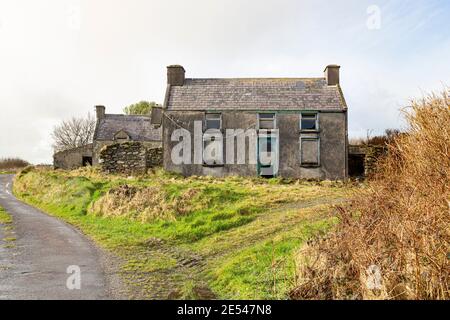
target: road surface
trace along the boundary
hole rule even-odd
[[[0,175],[0,204],[13,218],[12,231],[0,226],[0,299],[19,299],[48,300],[61,299],[65,300],[76,299],[112,299],[117,298],[112,284],[118,281],[115,276],[107,275],[111,271],[106,272],[108,262],[105,254],[93,245],[93,243],[73,227],[30,206],[16,199],[12,194],[12,175]]]

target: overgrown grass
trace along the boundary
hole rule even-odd
[[[293,250],[314,234],[330,228],[329,207],[321,207],[320,204],[348,196],[349,188],[341,183],[290,182],[279,179],[267,180],[232,177],[221,179],[206,177],[184,178],[159,170],[149,175],[130,179],[118,176],[105,176],[95,169],[90,168],[69,172],[40,169],[29,169],[17,175],[14,184],[14,193],[22,199],[75,225],[105,248],[113,251],[125,260],[122,270],[131,273],[141,273],[148,277],[158,276],[163,280],[169,273],[186,272],[179,275],[183,293],[192,279],[188,272],[198,272],[220,297],[233,298],[279,298],[285,295],[293,280],[279,279],[276,290],[266,282],[272,271],[272,260],[268,258],[273,249],[275,259],[286,259],[281,268],[286,275],[293,270]],[[175,249],[198,256],[205,262],[205,268],[188,270],[179,267],[178,258],[172,254]],[[148,241],[153,238],[161,239],[170,252],[149,249]],[[292,205],[289,209],[278,209]]]

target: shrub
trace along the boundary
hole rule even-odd
[[[19,158],[3,158],[5,159],[0,159],[0,170],[8,170],[24,168],[30,164],[26,161]]]
[[[450,251],[450,218],[449,211],[450,189],[450,113],[449,98],[445,93],[442,97],[434,95],[419,101],[414,101],[412,107],[404,111],[409,126],[405,135],[400,135],[388,145],[388,156],[379,162],[377,172],[366,190],[360,191],[349,206],[338,208],[340,223],[336,230],[325,238],[318,239],[300,252],[298,258],[299,271],[298,286],[290,293],[293,299],[449,299],[450,264],[448,255]]]

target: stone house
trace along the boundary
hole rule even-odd
[[[152,124],[150,115],[133,115],[105,114],[105,106],[96,106],[96,111],[97,121],[92,144],[60,152],[54,154],[54,167],[69,170],[88,165],[98,165],[100,161],[100,154],[103,149],[110,145],[128,142],[138,142],[145,149],[161,148],[162,144],[162,128],[158,125]]]
[[[161,147],[162,134],[162,130],[161,126],[153,124],[152,123],[150,115],[133,115],[111,114],[105,114],[105,106],[96,106],[97,123],[93,139],[93,165],[99,164],[100,154],[102,148],[113,144],[127,142],[139,142],[147,148],[156,148]]]
[[[330,65],[325,68],[325,76],[316,78],[255,78],[211,79],[185,78],[185,69],[181,66],[175,65],[167,67],[167,87],[165,100],[162,108],[163,146],[164,169],[186,175],[201,175],[224,176],[232,175],[324,179],[345,179],[348,175],[348,151],[347,106],[339,82],[340,66]]]

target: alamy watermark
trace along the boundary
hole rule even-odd
[[[377,30],[381,29],[381,8],[377,5],[372,5],[367,8],[368,19],[367,17],[366,25],[369,30]]]
[[[81,290],[81,270],[79,266],[77,265],[72,265],[67,268],[66,273],[71,275],[67,278],[66,283],[66,285],[67,289],[72,290]]]
[[[76,31],[81,29],[81,6],[78,0],[68,5],[67,10],[67,27],[72,30]]]
[[[277,172],[279,133],[278,129],[262,129],[258,130],[254,129],[227,129],[223,131],[218,129],[210,129],[203,131],[203,121],[194,121],[193,137],[189,130],[182,128],[175,129],[172,133],[171,137],[171,141],[176,143],[171,152],[171,157],[172,163],[176,165],[187,164],[212,165],[235,164],[242,165],[247,164],[254,165],[258,164],[264,167],[272,167],[275,173]]]
[[[381,290],[382,288],[382,278],[381,269],[376,265],[371,265],[366,271],[366,277],[367,275],[366,282],[366,287],[370,290]]]

